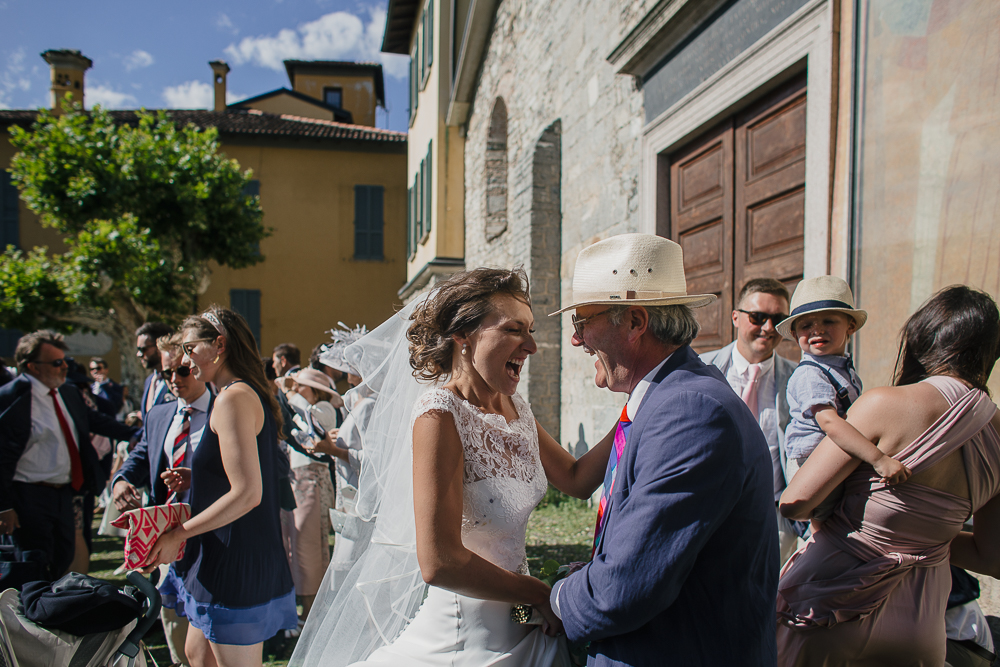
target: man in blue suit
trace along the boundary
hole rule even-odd
[[[563,310],[575,309],[573,343],[596,357],[596,384],[630,395],[617,429],[600,503],[593,560],[552,588],[551,603],[571,641],[591,643],[588,665],[775,665],[775,609],[778,563],[774,524],[771,462],[765,438],[746,404],[733,392],[718,369],[703,363],[689,345],[699,330],[692,309],[716,301],[713,295],[687,295],[681,248],[673,242],[652,235],[628,234],[608,238],[581,251],[575,267],[572,304]]]
[[[62,335],[42,329],[19,339],[14,358],[21,374],[14,380],[0,388],[0,532],[14,535],[20,548],[44,551],[49,557],[49,577],[61,577],[73,560],[75,549],[74,496],[101,492],[107,479],[89,439],[92,432],[119,440],[129,440],[137,430],[86,406],[77,388],[65,382],[69,366]]]
[[[148,322],[136,329],[136,355],[145,369],[152,372],[146,378],[140,404],[140,416],[145,420],[147,412],[155,405],[171,401],[175,398],[168,388],[167,383],[159,373],[162,369],[161,353],[157,346],[157,339],[173,334],[173,330],[169,325],[158,322]]]

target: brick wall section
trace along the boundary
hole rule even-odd
[[[576,254],[584,247],[614,234],[638,231],[638,191],[641,130],[643,126],[642,93],[630,77],[617,75],[605,59],[652,6],[653,0],[552,0],[543,3],[524,0],[501,0],[484,57],[467,129],[465,199],[467,267],[524,265],[532,281],[540,354],[530,361],[522,391],[542,424],[577,456],[603,437],[614,424],[626,397],[595,388],[593,359],[567,343],[571,334],[570,316],[546,317],[554,309],[541,305],[540,298],[553,298],[552,281],[558,280],[560,298],[553,303],[568,303]],[[485,157],[492,109],[499,96],[507,108],[508,184],[507,229],[495,239],[487,241]],[[536,190],[545,188],[547,169],[539,168],[552,130],[559,132],[560,174],[558,191],[561,226],[556,237],[552,215],[544,214]],[[550,350],[562,360],[558,365],[543,357]],[[551,410],[559,411],[558,420],[547,416]]]

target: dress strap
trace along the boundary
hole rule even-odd
[[[960,398],[929,428],[895,457],[906,465],[915,473],[919,472],[932,466],[959,448],[988,425],[996,413],[996,406],[985,393],[977,389],[967,389],[965,395]]]

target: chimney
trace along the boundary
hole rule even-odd
[[[48,50],[42,53],[41,57],[51,66],[51,98],[53,111],[60,114],[62,100],[67,92],[71,93],[73,102],[78,103],[83,107],[84,99],[84,72],[92,66],[92,61],[77,50]]]
[[[218,60],[208,62],[213,69],[214,87],[214,111],[223,111],[227,108],[226,97],[226,78],[230,68],[225,61]]]

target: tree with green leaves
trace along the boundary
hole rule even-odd
[[[62,253],[39,247],[26,252],[8,247],[0,259],[0,326],[30,330],[43,326],[65,331],[86,330],[108,333],[121,351],[123,380],[135,397],[142,389],[143,371],[133,351],[135,329],[147,320],[174,323],[194,311],[210,280],[209,261],[238,269],[260,262],[259,242],[271,233],[263,226],[258,197],[244,194],[252,172],[241,172],[239,163],[220,154],[216,128],[177,127],[165,112],[138,112],[118,122],[99,107],[87,113],[65,102],[62,115],[42,110],[30,131],[12,126],[11,142],[18,152],[12,160],[11,175],[29,209],[39,216],[42,225],[59,231],[66,245]]]

